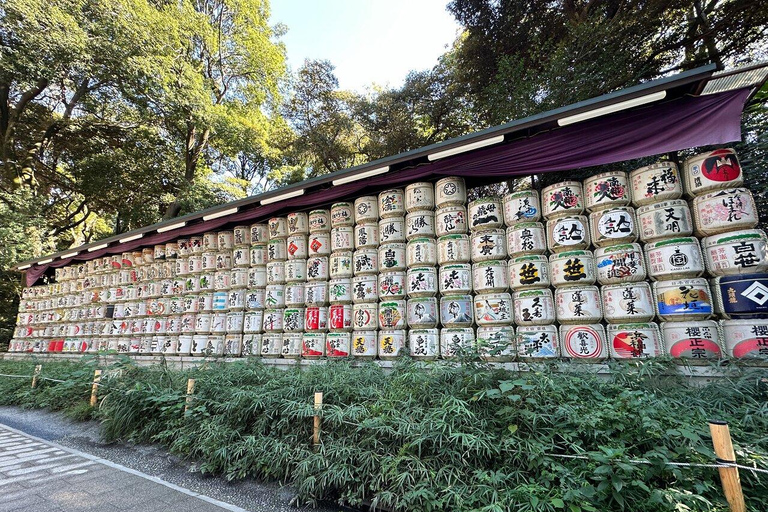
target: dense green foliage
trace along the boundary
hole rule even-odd
[[[727,511],[717,474],[713,468],[666,466],[667,461],[710,463],[714,460],[706,420],[728,420],[740,463],[768,469],[768,383],[765,370],[724,368],[727,378],[702,387],[690,386],[683,378],[668,376],[665,362],[615,367],[612,376],[605,379],[577,369],[558,373],[544,366],[532,372],[514,373],[474,365],[456,366],[401,361],[389,375],[373,363],[356,369],[343,361],[284,371],[251,360],[225,365],[215,363],[183,372],[160,367],[136,367],[127,358],[109,368],[103,379],[99,408],[91,414],[102,422],[104,439],[162,443],[173,452],[193,459],[200,471],[236,479],[248,477],[277,480],[295,485],[301,501],[334,500],[360,506],[371,504],[412,511],[504,511],[508,510],[569,511]],[[89,382],[98,361],[85,358],[81,363],[44,363],[42,376],[67,379],[67,384],[44,380],[36,391],[29,388],[29,379],[0,378],[0,403],[66,409],[79,418],[88,415]],[[750,510],[768,509],[768,480],[762,475],[740,471]],[[313,392],[324,391],[321,446],[312,449]],[[31,374],[34,362],[1,362],[0,374]],[[196,378],[196,393],[186,416],[183,411],[186,378]],[[558,455],[581,455],[586,459],[563,458]]]

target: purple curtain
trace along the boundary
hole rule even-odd
[[[105,255],[132,251],[139,247],[153,245],[243,222],[257,222],[284,211],[307,210],[368,193],[372,194],[389,187],[399,187],[414,181],[454,175],[470,178],[496,178],[500,181],[511,176],[527,175],[602,165],[701,146],[722,144],[741,140],[741,114],[751,89],[745,88],[706,96],[688,96],[632,110],[609,115],[541,133],[500,146],[495,146],[415,167],[309,193],[299,197],[265,206],[252,205],[235,214],[164,233],[157,233],[138,240],[54,262],[50,266],[61,267],[73,261],[84,261]],[[45,273],[49,265],[35,265],[27,270],[26,281],[30,287]]]

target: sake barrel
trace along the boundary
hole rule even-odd
[[[646,279],[646,271],[644,263],[643,254],[639,244],[635,243],[631,243],[595,249],[595,257],[597,272],[597,280],[602,285],[642,281]]]
[[[655,307],[651,287],[648,282],[640,282],[636,283],[626,283],[603,286],[601,290],[605,320],[610,323],[638,323],[651,321],[655,315]]]
[[[352,302],[352,279],[348,278],[339,278],[337,279],[331,279],[328,284],[329,301],[333,303],[348,303]]]
[[[183,356],[189,356],[191,351],[193,340],[193,335],[182,335],[178,337],[178,346],[177,351],[178,355]]]
[[[733,275],[765,272],[768,268],[768,261],[766,257],[766,249],[767,239],[765,233],[761,230],[744,230],[703,238],[702,243],[707,269],[713,276]]]
[[[352,331],[352,325],[353,309],[351,304],[332,304],[329,308],[329,328],[333,331]]]
[[[405,345],[406,331],[403,329],[387,329],[379,331],[378,340],[378,357],[383,360],[389,360],[394,359],[403,354],[405,350]]]
[[[177,248],[178,252],[177,253],[178,257],[187,257],[191,255],[191,248],[189,239],[177,239]],[[135,259],[131,257],[131,265],[135,264]]]
[[[339,226],[331,229],[330,235],[330,244],[332,252],[342,252],[351,251],[354,249],[355,241],[354,227],[350,226]],[[327,245],[327,241],[326,239],[329,235],[326,233],[318,234],[318,244]]]
[[[576,287],[556,288],[554,294],[556,309],[556,315],[557,321],[561,324],[587,324],[599,322],[602,318],[602,304],[600,295],[597,286],[574,286]]]
[[[410,240],[421,237],[435,237],[436,232],[435,227],[435,213],[431,211],[426,211],[423,210],[409,213],[405,217],[406,240]]]
[[[361,255],[361,259],[359,262],[355,257],[355,273],[395,271],[401,271],[406,269],[406,244],[398,243],[391,243],[389,244],[383,244],[379,246],[376,257],[370,254]]]
[[[262,334],[261,343],[261,355],[264,357],[274,358],[280,356],[281,354],[283,343],[283,337],[282,333],[272,332]]]
[[[227,305],[229,310],[240,310],[244,309],[245,305],[245,289],[233,289],[229,291],[227,297],[228,303]]]
[[[203,334],[211,332],[210,331],[213,318],[212,314],[208,313],[200,313],[196,316],[195,327],[195,332]]]
[[[329,258],[329,266],[330,264],[329,274],[332,279],[343,278],[351,278],[353,275],[353,253],[350,251],[341,251],[332,253]]]
[[[530,290],[517,291],[513,293],[513,303],[515,323],[519,326],[536,325],[546,325],[554,323],[555,319],[555,309],[553,296],[551,290],[547,289],[536,289]]]
[[[658,325],[653,322],[643,323],[611,324],[607,326],[607,338],[611,357],[615,359],[643,359],[657,357],[663,355],[663,343]]]
[[[481,358],[486,361],[491,362],[506,362],[514,360],[516,354],[515,349],[515,334],[513,326],[497,326],[495,327],[478,327],[477,331],[476,344]]]
[[[502,259],[507,257],[506,236],[504,230],[500,229],[490,229],[472,233],[470,242],[471,258],[473,262]]]
[[[595,283],[596,279],[596,273],[594,256],[591,251],[568,251],[552,254],[549,259],[549,267],[552,285],[556,287],[576,285],[590,285]]]
[[[405,211],[410,212],[421,210],[433,210],[435,206],[434,187],[432,183],[426,182],[416,182],[408,185],[405,189]]]
[[[468,211],[469,227],[472,232],[504,227],[503,207],[501,198],[495,197],[485,197],[474,200],[468,204]]]
[[[265,302],[265,307],[274,309],[275,308],[281,308],[285,306],[285,285],[269,285],[266,287]]]
[[[406,244],[406,263],[408,267],[429,266],[433,266],[437,265],[437,250],[435,238],[413,238]]]
[[[259,288],[255,289],[251,289],[247,290],[245,297],[245,301],[246,309],[250,310],[263,309],[265,306],[266,294],[266,290],[263,288]]]
[[[331,211],[331,227],[353,226],[355,222],[354,208],[353,204],[346,202],[332,204]]]
[[[537,222],[525,222],[512,225],[506,229],[507,251],[510,257],[514,257],[531,254],[544,254],[547,249],[546,241],[547,237],[544,224]]]
[[[219,231],[217,234],[217,242],[219,251],[226,250],[230,250],[234,248],[234,234],[232,230],[228,230],[224,231]]]
[[[228,303],[228,291],[217,291],[213,293],[213,311],[223,311],[227,309]]]
[[[306,281],[306,277],[307,263],[306,259],[295,259],[286,261],[284,265],[285,273],[285,279],[286,283],[300,283]]]
[[[353,273],[355,276],[369,274],[376,274],[379,270],[379,264],[383,245],[378,249],[369,248],[356,250],[353,254]],[[405,260],[404,250],[402,256],[403,257],[401,261],[404,267]],[[393,246],[396,245],[405,245],[403,244],[388,244]]]
[[[377,276],[372,274],[355,276],[352,281],[352,300],[354,303],[369,302],[376,302],[379,300],[378,293],[378,289]]]
[[[546,287],[550,286],[550,282],[549,267],[547,257],[542,255],[531,255],[518,257],[511,260],[508,265],[509,273],[509,285],[512,290],[519,290]]]
[[[201,270],[204,272],[208,271],[212,271],[216,269],[216,252],[203,252],[201,258]],[[178,261],[184,261],[183,259]]]
[[[454,234],[464,234],[468,232],[467,211],[465,205],[452,205],[439,208],[434,213],[435,234],[439,237]]]
[[[268,262],[267,243],[261,243],[251,246],[250,251],[250,266],[257,266],[266,265]]]
[[[713,191],[693,198],[694,219],[697,235],[706,236],[756,227],[758,223],[758,214],[756,205],[751,192],[744,188],[736,188]]]
[[[354,201],[355,221],[357,224],[365,222],[376,222],[379,220],[378,201],[375,196],[364,196],[358,198]]]
[[[266,332],[281,332],[283,329],[283,313],[282,309],[265,309],[263,317],[263,330]]]
[[[314,210],[309,212],[308,220],[309,228],[309,233],[316,233],[329,232],[331,228],[331,214],[330,210],[322,209]]]
[[[431,328],[437,327],[439,318],[437,297],[419,297],[417,298],[409,298],[407,302],[407,323],[409,327],[420,329]]]
[[[475,295],[473,303],[474,318],[478,326],[482,327],[491,326],[502,326],[512,324],[514,317],[513,312],[511,295],[508,293],[491,293],[487,294],[479,294]]]
[[[516,337],[515,339],[517,358],[522,361],[544,361],[553,359],[559,357],[559,340],[557,327],[553,325],[519,325],[516,330]]]
[[[436,269],[433,267],[417,267],[413,268],[409,268],[407,272],[407,294],[409,298],[422,297],[433,297],[437,294],[438,288],[438,278]],[[392,273],[380,274],[380,283],[381,277]],[[402,294],[402,287],[400,289]]]
[[[610,171],[587,178],[584,182],[585,208],[591,213],[602,209],[615,207],[628,206],[631,201],[631,190],[627,173],[620,171]]]
[[[251,245],[251,230],[250,226],[245,226],[241,225],[233,228],[233,242],[235,247],[247,247]]]
[[[233,267],[248,267],[250,264],[250,249],[246,247],[236,247],[233,251]],[[190,272],[195,272],[190,264]],[[189,259],[192,261],[192,258]]]
[[[391,189],[379,193],[378,198],[378,202],[379,214],[381,218],[395,217],[405,215],[405,206],[404,193],[403,189]]]
[[[309,306],[305,308],[304,327],[306,331],[314,332],[327,331],[329,324],[328,311],[328,307],[322,306]]]
[[[268,224],[257,223],[250,226],[250,230],[251,244],[254,245],[261,243],[267,243],[269,236]]]
[[[491,260],[478,263],[472,264],[473,282],[473,289],[479,293],[505,292],[509,287],[507,264],[506,260]]]
[[[713,190],[737,187],[743,184],[743,175],[741,167],[734,150],[729,148],[723,148],[695,155],[686,159],[683,165],[685,190],[689,196],[697,196],[709,191]]]
[[[275,217],[268,220],[268,232],[270,240],[277,239],[285,239],[288,235],[287,223],[286,218],[282,217]]]
[[[693,232],[693,224],[690,210],[685,200],[677,199],[650,204],[642,207],[637,210],[640,240],[646,243],[654,242],[665,238],[690,236]]]
[[[585,325],[560,325],[561,356],[575,361],[588,362],[599,362],[607,358],[608,354],[605,341],[606,336],[604,327],[599,324],[589,324]]]
[[[243,288],[247,287],[248,283],[248,268],[235,268],[230,271],[230,283],[233,288]],[[190,279],[189,281],[193,282],[198,284],[198,292],[199,290],[199,281],[196,279]],[[192,289],[189,291],[194,291],[194,285],[192,285]]]
[[[266,280],[267,284],[285,284],[285,267],[284,262],[271,262],[267,263],[266,268]]]
[[[316,359],[325,356],[325,351],[326,333],[304,333],[302,337],[302,348],[301,357],[308,359]]]
[[[415,359],[426,360],[436,360],[439,354],[439,338],[438,329],[434,328],[428,329],[410,329],[408,334],[409,338],[410,355]]]
[[[505,225],[510,226],[520,223],[535,222],[541,220],[541,210],[539,196],[538,192],[534,190],[522,190],[524,191],[515,192],[505,195],[503,199]]]
[[[437,251],[438,263],[441,265],[456,263],[469,263],[471,256],[470,243],[470,239],[468,235],[459,234],[442,236],[437,240]]]
[[[243,356],[261,356],[262,334],[244,334],[243,339]]]
[[[542,212],[545,219],[549,220],[564,216],[574,216],[579,215],[584,211],[583,192],[581,183],[577,181],[565,181],[545,187],[542,192]]]
[[[374,329],[373,331],[353,331],[351,339],[351,355],[357,358],[371,359],[376,357],[377,351],[377,333]]]
[[[304,293],[305,297],[305,304],[308,306],[314,305],[315,306],[325,306],[328,302],[329,290],[328,281],[313,281],[305,283],[305,289]]]
[[[451,294],[467,294],[472,291],[471,272],[471,266],[468,264],[456,264],[454,265],[447,265],[439,267],[439,291],[442,295]]]
[[[745,275],[724,276],[713,278],[710,283],[714,298],[715,312],[723,318],[731,320],[762,318],[768,318],[768,274],[743,274]]]
[[[463,178],[459,177],[446,177],[436,182],[434,187],[435,205],[438,208],[451,205],[461,205],[466,203],[467,199],[467,195],[466,186]]]
[[[768,319],[752,319],[748,320],[726,320],[722,322],[723,336],[727,356],[731,358],[742,359],[752,362],[761,362],[765,363],[768,359]]]
[[[656,313],[661,320],[668,321],[679,321],[702,320],[708,319],[712,314],[713,310],[712,297],[706,279],[698,278],[663,281],[653,282],[653,290],[656,306]]]
[[[249,311],[245,313],[244,318],[243,329],[244,333],[261,333],[263,328],[263,310],[257,310],[255,311]]]
[[[457,357],[458,355],[469,354],[474,350],[475,338],[475,334],[474,329],[466,327],[464,328],[444,328],[440,330],[440,354],[443,359],[449,359]]]
[[[385,272],[378,275],[378,295],[382,300],[401,299],[405,298],[407,289],[406,273],[401,271],[395,272]],[[424,278],[425,283],[419,282],[416,284],[425,288],[429,286],[431,282],[426,282],[428,278]],[[417,289],[416,294],[428,295],[427,290]],[[433,276],[431,283],[435,287],[435,291],[432,295],[436,294],[436,276]],[[434,268],[429,267],[426,271],[431,270],[434,274]]]
[[[327,256],[320,256],[316,257],[310,257],[307,261],[307,266],[306,275],[308,281],[327,281],[329,278],[329,262]]]
[[[292,235],[288,237],[286,244],[287,259],[289,260],[306,259],[308,255],[307,235]]]
[[[353,330],[362,331],[376,330],[378,326],[378,322],[377,318],[378,312],[378,304],[374,303],[357,303],[353,305],[352,319],[353,325]]]
[[[679,199],[683,194],[683,186],[676,163],[665,161],[638,168],[632,171],[629,177],[632,189],[631,193],[633,205],[637,207],[643,206],[658,202]]]
[[[683,238],[674,238],[646,244],[645,249],[649,277],[654,280],[662,280],[697,277],[704,273],[704,264],[698,240],[692,236]]]
[[[594,212],[590,214],[590,223],[592,243],[597,247],[605,247],[611,245],[635,242],[638,237],[638,228],[633,207],[613,207],[606,209]]]
[[[396,300],[379,303],[378,315],[379,321],[379,328],[384,330],[401,329],[405,329],[407,320],[406,311],[406,304],[404,300]]]
[[[292,332],[300,332],[304,331],[304,321],[305,313],[304,308],[285,308],[283,311],[283,330],[285,333]]]
[[[227,313],[226,318],[226,322],[225,331],[228,333],[242,333],[244,329],[244,313],[241,311],[238,311]]]
[[[289,236],[296,235],[305,235],[309,234],[308,217],[307,213],[301,212],[292,212],[287,215],[286,219]]]
[[[326,335],[326,355],[330,358],[344,358],[350,356],[351,344],[351,332],[331,332]]]
[[[355,237],[355,249],[370,248],[376,248],[379,244],[379,239],[378,222],[363,222],[355,225],[354,229]]]
[[[153,248],[143,248],[142,251],[142,258],[145,264],[154,263],[154,253]]]
[[[394,217],[390,217],[380,220],[378,226],[380,243],[401,243],[406,241],[406,236],[405,217],[401,216]]]
[[[557,252],[588,249],[591,243],[587,217],[583,216],[566,216],[547,221],[547,245],[550,251]]]
[[[673,322],[662,322],[661,329],[665,347],[665,352],[674,358],[686,360],[688,364],[706,364],[710,360],[715,360],[722,357],[720,333],[716,322],[709,320],[701,321]]]
[[[268,242],[267,249],[267,256],[269,262],[279,261],[283,261],[287,260],[287,241],[283,238],[278,239],[272,239]]]
[[[212,315],[210,332],[213,334],[222,334],[226,332],[227,322],[227,312],[217,312]],[[155,328],[154,333],[160,333],[165,332],[165,326],[160,327],[160,322],[165,319],[163,319],[162,317],[155,319]]]

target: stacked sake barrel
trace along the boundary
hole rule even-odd
[[[247,283],[244,300],[245,308],[243,326],[243,355],[260,355],[264,349],[268,350],[265,355],[275,354],[282,345],[282,338],[272,337],[273,342],[262,344],[262,337],[264,333],[264,316],[266,299],[269,229],[267,224],[251,224],[249,231],[250,235],[245,237],[243,245],[250,243],[248,251],[249,266],[247,270]],[[241,256],[236,249],[234,260],[239,261]],[[234,230],[237,238],[238,229]]]

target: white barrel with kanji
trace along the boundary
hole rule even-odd
[[[406,224],[405,217],[401,216],[383,218],[379,222],[379,237],[380,243],[402,243],[406,241]]]
[[[351,343],[351,355],[356,358],[360,358],[371,359],[376,357],[377,353],[377,333],[375,330],[363,331],[356,331],[358,330],[352,332]]]
[[[591,213],[589,220],[591,232],[591,238],[592,242],[595,247],[606,247],[606,246],[633,242],[637,240],[638,236],[638,226],[636,221],[634,208],[630,207],[613,207]]]
[[[219,250],[230,250],[234,248],[234,233],[230,229],[225,231],[219,231],[217,234],[217,242]]]
[[[505,292],[509,287],[507,260],[490,260],[472,264],[473,282],[473,289],[478,293]]]
[[[296,235],[306,235],[309,233],[308,216],[306,212],[293,212],[288,214],[286,218],[289,236]]]
[[[328,281],[311,281],[306,283],[304,289],[305,304],[308,306],[323,306],[328,303],[329,289]]]
[[[553,359],[559,357],[559,341],[558,328],[554,325],[518,325],[516,332],[516,351],[518,359],[522,361],[544,361]]]
[[[247,287],[248,283],[248,268],[235,268],[230,271],[230,283],[231,287],[236,288],[243,288]],[[199,281],[195,279],[189,279],[192,289],[189,291],[194,291],[195,282],[199,289]]]
[[[435,220],[435,234],[439,237],[454,234],[464,234],[468,232],[467,210],[465,205],[452,205],[439,208],[434,212]]]
[[[356,330],[363,331],[376,330],[378,327],[378,304],[374,303],[358,303],[353,305],[352,318],[353,329]]]
[[[502,259],[507,257],[507,252],[506,235],[503,229],[489,229],[472,233],[470,241],[471,258],[473,262]]]
[[[250,225],[250,232],[251,244],[254,245],[261,243],[267,243],[269,236],[269,230],[267,224],[259,223]]]
[[[515,323],[519,326],[544,325],[555,323],[556,315],[553,295],[550,289],[533,289],[513,292],[513,301],[514,315]]]
[[[603,286],[601,290],[603,305],[603,311],[605,319],[608,323],[638,323],[651,321],[655,315],[655,307],[651,287],[648,282],[639,282],[635,283],[625,283]]]
[[[485,327],[477,327],[476,345],[482,359],[489,362],[506,362],[514,360],[516,354],[515,349],[515,334],[514,327],[507,325],[508,326]]]
[[[717,323],[713,320],[673,322],[661,322],[661,330],[665,346],[665,352],[673,358],[684,359],[689,364],[707,364],[712,360],[716,360],[722,357],[721,340],[720,332]]]
[[[327,281],[329,278],[329,262],[327,256],[320,256],[316,257],[312,257],[307,260],[307,269],[306,273],[308,281]]]
[[[640,240],[645,243],[649,243],[672,237],[687,237],[693,233],[693,223],[690,209],[686,201],[681,199],[676,199],[650,204],[637,209]]]
[[[304,327],[306,331],[313,332],[322,332],[328,330],[328,307],[324,306],[309,306],[305,308],[304,319]]]
[[[349,226],[353,226],[355,222],[354,205],[351,203],[343,202],[333,204],[330,211],[331,213],[331,227]]]
[[[600,362],[608,357],[608,351],[606,345],[606,336],[604,327],[600,324],[584,324],[580,325],[560,325],[560,332],[561,356],[575,361],[588,362]]]
[[[391,189],[379,193],[378,198],[379,216],[382,218],[394,217],[404,215],[406,210],[405,199],[405,194],[403,189]]]
[[[752,363],[760,363],[764,364],[768,362],[768,319],[735,320],[726,320],[722,322],[723,337],[727,356],[736,359],[742,359]]]
[[[548,260],[546,256],[542,255],[531,255],[518,257],[510,260],[508,267],[509,273],[509,285],[512,290],[519,290],[546,287],[550,286],[550,277]]]
[[[532,254],[544,254],[547,249],[547,235],[545,225],[539,222],[524,222],[511,225],[506,231],[507,251],[510,257],[514,257]]]
[[[378,295],[381,300],[402,299],[406,297],[406,291],[408,287],[406,273],[401,271],[397,271],[395,272],[386,272],[378,274]]]
[[[248,334],[253,333],[261,333],[263,329],[263,310],[247,311],[244,316],[243,328],[243,332]]]
[[[268,285],[266,288],[265,300],[265,304],[267,308],[281,308],[285,306],[285,285]]]
[[[333,331],[352,331],[353,312],[353,308],[352,304],[332,304],[329,308],[329,329]]]
[[[325,355],[325,343],[326,333],[304,333],[302,337],[302,348],[301,357],[308,359],[316,359]]]
[[[472,201],[468,206],[468,211],[469,227],[472,232],[490,229],[498,229],[504,227],[503,207],[501,198],[497,197],[484,197]]]
[[[615,359],[644,359],[656,357],[663,355],[664,349],[659,327],[655,322],[612,324],[607,326],[607,339],[611,356]]]
[[[353,273],[355,276],[367,274],[374,274],[381,270],[380,265],[382,253],[382,249],[386,245],[382,245],[377,249],[369,248],[356,250],[353,254]],[[404,270],[405,262],[405,244],[387,244],[387,246],[398,246],[402,245],[402,264]]]
[[[691,197],[700,195],[709,191],[742,186],[744,179],[742,169],[734,150],[729,148],[723,148],[695,155],[686,159],[683,165],[684,173],[685,192]]]
[[[242,333],[244,329],[244,313],[241,311],[237,311],[235,312],[231,312],[227,314],[225,331],[228,333]]]
[[[287,242],[285,238],[280,238],[278,239],[272,239],[268,242],[267,249],[268,262],[283,261],[288,260],[287,246]],[[218,262],[218,255],[217,260]]]
[[[375,302],[379,301],[378,290],[377,276],[372,274],[355,276],[352,281],[352,300],[355,303],[370,302]]]
[[[653,289],[657,314],[660,319],[666,321],[677,321],[704,320],[710,318],[713,312],[713,301],[709,286],[706,279],[700,278],[674,280],[653,282]]]
[[[510,226],[519,223],[535,222],[541,220],[541,211],[539,195],[537,191],[533,190],[524,190],[505,195],[503,199],[505,225]]]
[[[323,232],[321,233],[314,233],[308,236],[308,256],[328,256],[332,251],[331,233]]]
[[[256,288],[252,289],[248,289],[245,295],[245,305],[247,310],[252,310],[263,309],[265,306],[266,292],[265,288]]]
[[[587,217],[580,215],[560,217],[547,221],[546,225],[547,229],[547,246],[550,251],[555,252],[560,252],[572,250],[580,250],[589,249],[591,242]]]
[[[435,206],[438,208],[451,205],[461,205],[466,203],[467,199],[467,192],[465,183],[463,178],[459,177],[446,177],[436,182],[434,187],[435,197]]]
[[[719,276],[760,273],[768,271],[768,238],[763,230],[757,229],[748,229],[707,237],[701,240],[707,271],[714,276]]]
[[[436,295],[438,290],[438,279],[436,267],[416,267],[414,268],[409,268],[407,272],[407,283],[406,291],[409,298],[418,297],[432,297]],[[380,281],[381,283],[381,277],[387,274],[379,274]]]
[[[597,272],[597,280],[601,285],[605,285],[629,282],[637,282],[645,280],[647,275],[642,250],[638,243],[631,243],[595,249],[595,257]]]
[[[709,236],[744,229],[755,228],[758,223],[758,216],[757,207],[751,192],[745,188],[716,190],[694,198],[692,206],[693,210],[696,232],[698,236]]]
[[[332,332],[327,334],[326,335],[326,355],[330,358],[344,358],[350,356],[351,344],[351,332]]]
[[[353,253],[350,251],[341,251],[332,253],[329,258],[329,263],[330,267],[329,272],[330,279],[347,278],[351,278],[353,275]]]
[[[424,329],[425,328],[436,328],[439,321],[439,315],[438,302],[436,297],[420,297],[416,298],[409,298],[407,302],[407,323],[410,328]]]
[[[331,249],[333,253],[340,252],[346,252],[354,250],[354,228],[351,226],[340,226],[331,229],[330,236]],[[317,239],[319,244],[326,244],[325,236],[319,236]],[[327,236],[327,234],[323,233],[322,234]]]
[[[261,340],[261,356],[271,358],[280,357],[283,345],[283,337],[282,333],[276,332],[267,332],[262,335]]]
[[[409,241],[406,246],[406,263],[408,267],[429,266],[433,266],[437,265],[437,245],[434,238],[414,238]],[[380,251],[383,246],[380,246]]]
[[[698,239],[691,237],[673,238],[645,244],[645,251],[649,277],[653,280],[663,280],[698,277],[704,273],[704,263]]]
[[[268,258],[267,243],[259,243],[251,246],[249,253],[250,253],[250,266],[260,266],[268,264]]]
[[[449,294],[467,294],[472,291],[471,268],[470,264],[457,264],[451,265],[439,266],[439,292],[444,295]]]
[[[569,251],[552,254],[549,259],[549,267],[551,278],[551,284],[556,287],[578,285],[590,285],[595,283],[597,277],[596,272],[594,256],[592,251]]]
[[[431,211],[425,211],[425,210],[408,213],[405,218],[405,233],[407,240],[422,237],[436,237],[435,222],[435,213]]]
[[[243,356],[261,356],[262,334],[252,333],[254,334],[243,334]]]
[[[443,359],[448,359],[456,357],[460,353],[470,353],[473,349],[475,342],[475,330],[469,327],[462,328],[444,328],[440,329],[440,354]]]
[[[328,283],[328,289],[329,301],[332,303],[352,303],[352,291],[353,281],[349,278],[339,278],[337,279],[331,279]]]
[[[263,330],[266,332],[282,332],[283,328],[283,309],[265,309],[263,316]]]
[[[232,252],[232,259],[233,267],[248,267],[250,264],[250,251],[248,247],[236,247]],[[190,258],[189,270],[191,273],[195,273],[195,269],[192,263],[192,259]]]
[[[301,283],[306,281],[307,264],[306,259],[287,260],[284,265],[285,273],[285,279],[286,283]]]
[[[488,294],[478,294],[474,296],[473,305],[474,317],[477,325],[481,327],[502,326],[511,324],[514,320],[514,317],[511,294],[507,293],[490,293]]]
[[[355,223],[358,224],[365,222],[376,222],[379,220],[378,199],[374,196],[364,196],[358,198],[354,201]]]
[[[380,330],[378,336],[378,357],[383,360],[389,360],[394,359],[403,354],[405,350],[406,338],[406,330],[402,329],[387,329],[383,330]]]
[[[628,206],[631,201],[631,190],[627,173],[620,171],[610,171],[592,176],[584,180],[584,200],[587,211],[591,212],[595,212],[602,209],[615,207]]]
[[[631,172],[629,178],[632,190],[632,202],[635,207],[639,207],[662,201],[679,199],[683,194],[683,185],[676,163],[665,161],[638,168]]]
[[[469,263],[471,258],[470,239],[468,235],[460,234],[441,236],[437,241],[437,250],[438,264],[443,265],[455,263]]]
[[[286,244],[287,259],[289,260],[306,259],[308,255],[308,249],[307,236],[302,234],[298,235],[292,235],[288,237]]]
[[[424,329],[410,329],[408,333],[410,354],[414,359],[423,360],[432,360],[437,359],[439,352],[439,338],[438,329],[434,328],[428,328]]]
[[[354,229],[355,237],[355,249],[372,248],[376,248],[379,244],[379,239],[378,222],[363,222],[355,225]]]
[[[421,210],[433,210],[435,206],[434,187],[432,183],[426,182],[415,182],[406,186],[405,191],[405,211],[410,212]]]
[[[246,247],[251,245],[251,226],[240,225],[242,226],[235,226],[233,229],[233,242],[235,247]]]
[[[551,220],[559,217],[580,215],[584,211],[583,190],[581,183],[577,181],[566,181],[547,186],[542,191],[541,196],[543,217],[547,220]]]
[[[321,209],[310,211],[308,217],[309,233],[314,233],[329,232],[331,228],[331,210]]]
[[[598,322],[602,320],[602,301],[597,286],[576,286],[564,288],[556,288],[554,295],[557,321],[561,324],[586,324]]]
[[[287,222],[285,217],[276,217],[268,219],[268,232],[270,240],[277,239],[285,239],[288,235]]]

